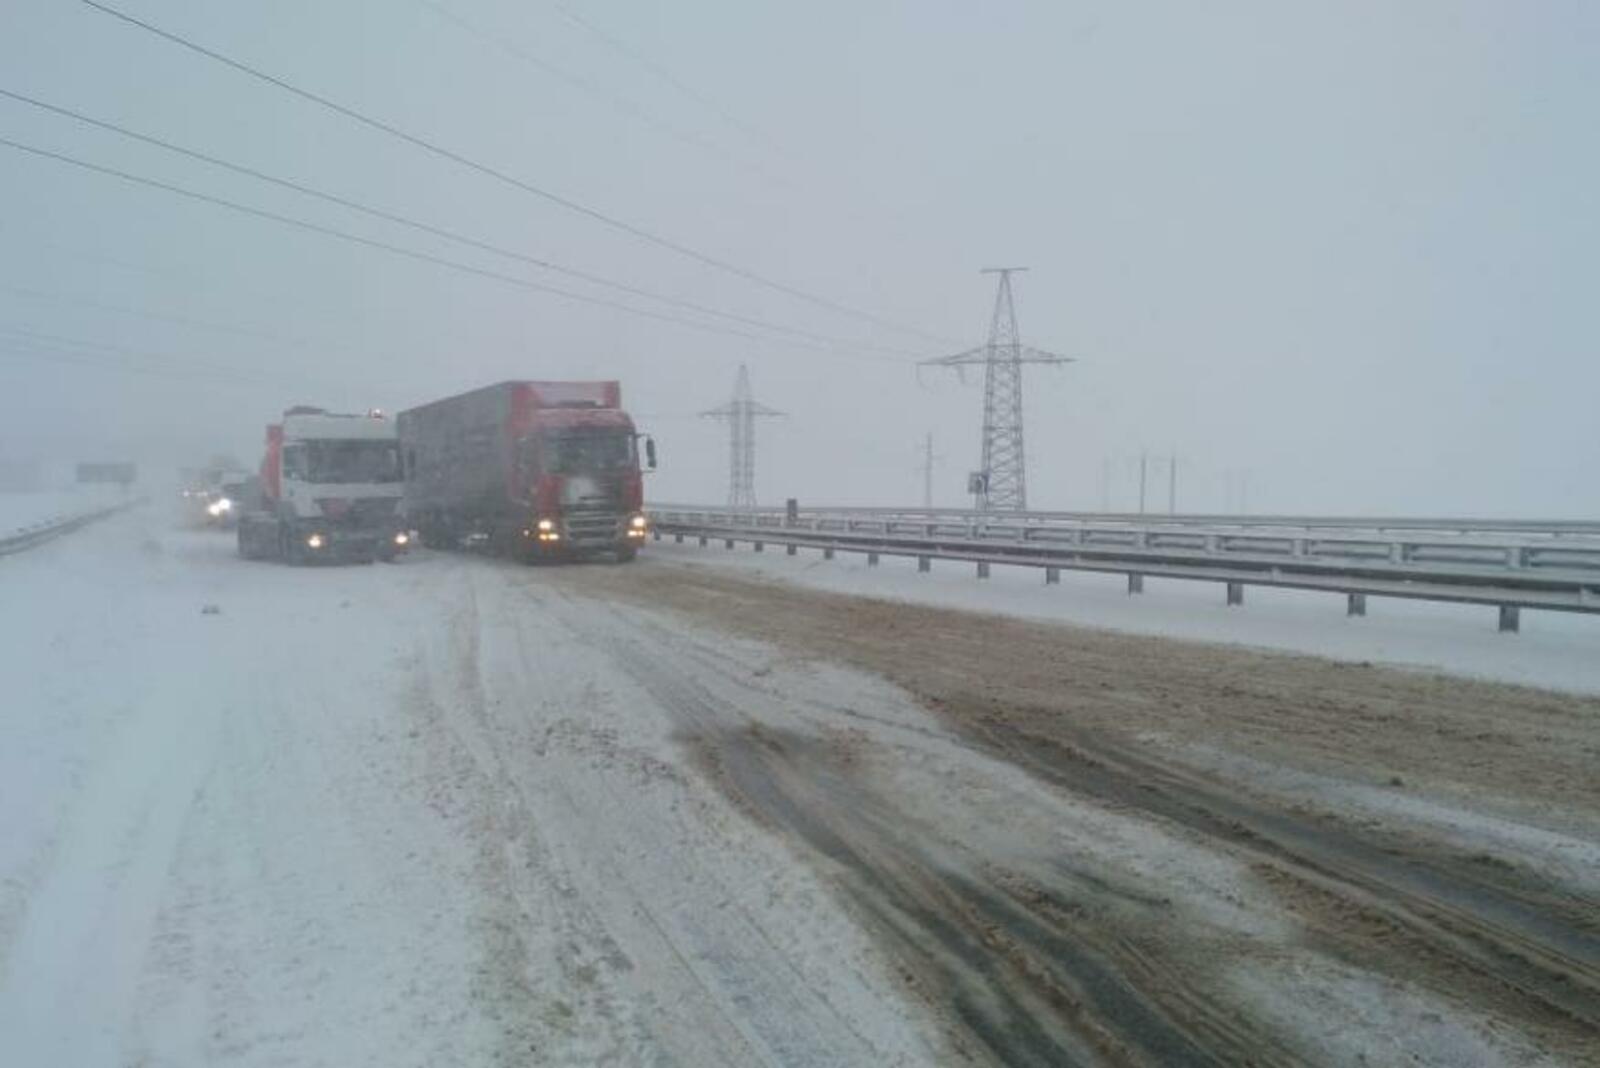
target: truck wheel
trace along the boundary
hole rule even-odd
[[[627,563],[632,562],[636,559],[637,553],[637,548],[631,546],[617,549],[616,551],[616,558],[618,563]]]
[[[253,560],[261,560],[268,554],[263,551],[260,539],[259,531],[242,524],[237,528],[237,539],[239,555],[244,559]]]

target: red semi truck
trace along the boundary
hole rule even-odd
[[[624,562],[632,560],[647,536],[639,446],[642,441],[648,469],[657,466],[653,439],[639,433],[621,404],[618,381],[506,381],[401,412],[396,419],[405,474],[405,508],[409,521],[429,547],[454,547],[464,539],[485,539],[498,551],[525,559],[556,558],[609,554]]]

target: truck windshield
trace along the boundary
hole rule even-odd
[[[582,428],[546,433],[542,441],[543,470],[551,474],[572,474],[630,468],[635,464],[635,445],[633,435],[623,430]]]
[[[313,483],[385,483],[402,481],[398,445],[390,441],[312,441],[305,444],[305,481]]]

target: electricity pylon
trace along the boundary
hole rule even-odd
[[[978,511],[1022,511],[1026,509],[1026,470],[1023,427],[1022,364],[1065,364],[1074,360],[1021,344],[1011,291],[1011,274],[1026,271],[1025,267],[985,269],[982,273],[995,273],[999,278],[987,344],[949,356],[923,361],[924,365],[956,368],[959,374],[966,366],[981,364],[984,368],[984,404],[980,466],[968,482]]]
[[[756,416],[771,417],[785,414],[754,401],[746,365],[740,364],[732,398],[728,403],[701,413],[703,417],[727,420],[730,430],[730,463],[728,507],[732,509],[754,509],[756,505],[754,486],[755,462],[755,438],[754,425]]]

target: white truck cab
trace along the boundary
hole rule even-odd
[[[322,558],[363,559],[390,558],[409,541],[399,512],[404,486],[395,424],[378,412],[359,415],[332,414],[318,409],[296,408],[286,412],[281,423],[269,426],[262,470],[262,508],[240,519],[239,550],[246,557],[276,556],[296,563]]]

